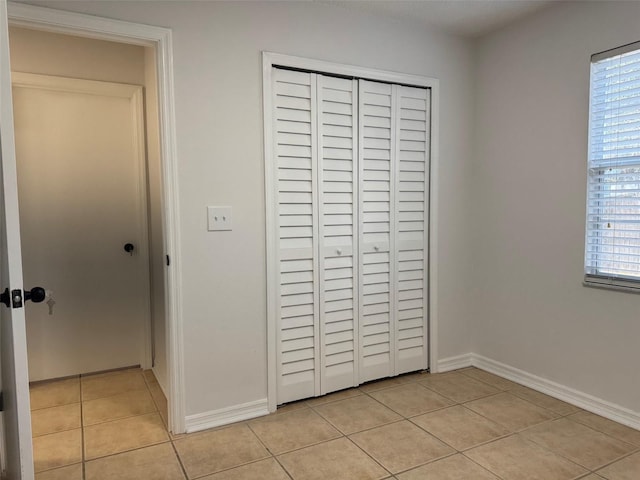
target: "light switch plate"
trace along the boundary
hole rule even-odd
[[[228,231],[232,230],[232,207],[228,206],[221,207],[213,206],[207,206],[208,222],[208,231]]]

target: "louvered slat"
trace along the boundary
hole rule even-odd
[[[280,298],[278,338],[278,404],[314,395],[317,389],[318,355],[318,287],[315,270],[317,229],[316,198],[314,194],[317,188],[315,152],[317,147],[317,140],[315,120],[315,74],[274,69],[274,85],[273,100],[275,123],[275,155],[278,179],[278,227]]]

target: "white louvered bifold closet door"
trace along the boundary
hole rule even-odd
[[[429,90],[390,84],[273,68],[273,145],[277,179],[276,231],[277,257],[277,404],[342,390],[367,381],[427,368],[427,264],[430,104]]]
[[[427,263],[429,163],[430,101],[430,90],[394,85],[395,93],[396,162],[395,167],[395,267],[396,275],[394,293],[396,304],[396,348],[395,373],[399,374],[424,369],[427,363]]]
[[[392,157],[394,153],[394,124],[392,114],[393,85],[359,79],[359,119],[360,227],[359,238],[360,256],[360,381],[364,382],[394,374],[394,354],[395,334],[393,310],[393,290],[392,253],[394,249],[392,230],[394,222],[394,193],[392,189],[394,173]]]
[[[354,184],[357,174],[357,114],[357,82],[353,80],[317,75],[318,131],[318,194],[320,255],[319,260],[321,365],[320,386],[322,394],[358,385],[357,371],[358,341],[357,329],[358,319],[357,275],[357,240],[354,236],[354,227],[357,216],[357,183]]]
[[[279,69],[273,69],[274,154],[277,174],[277,220],[279,267],[279,309],[277,335],[278,373],[278,387],[277,403],[281,403],[317,395],[319,383],[319,289],[317,274],[317,184],[316,75]]]

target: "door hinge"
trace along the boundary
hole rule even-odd
[[[169,255],[166,255],[166,265],[169,266],[170,264],[170,259]]]
[[[0,391],[0,412],[4,412],[4,400],[3,393],[4,392]]]

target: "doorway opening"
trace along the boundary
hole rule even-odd
[[[44,303],[26,305],[27,346],[32,397],[32,415],[36,471],[63,466],[42,461],[47,442],[59,443],[55,436],[82,438],[73,427],[85,428],[85,436],[91,436],[92,425],[120,420],[117,429],[140,422],[139,415],[148,423],[168,427],[167,390],[167,365],[165,301],[165,261],[162,216],[162,185],[155,49],[12,26],[10,40],[24,276],[25,284],[45,286]],[[110,404],[109,413],[97,413]],[[69,455],[66,462],[79,460]]]

